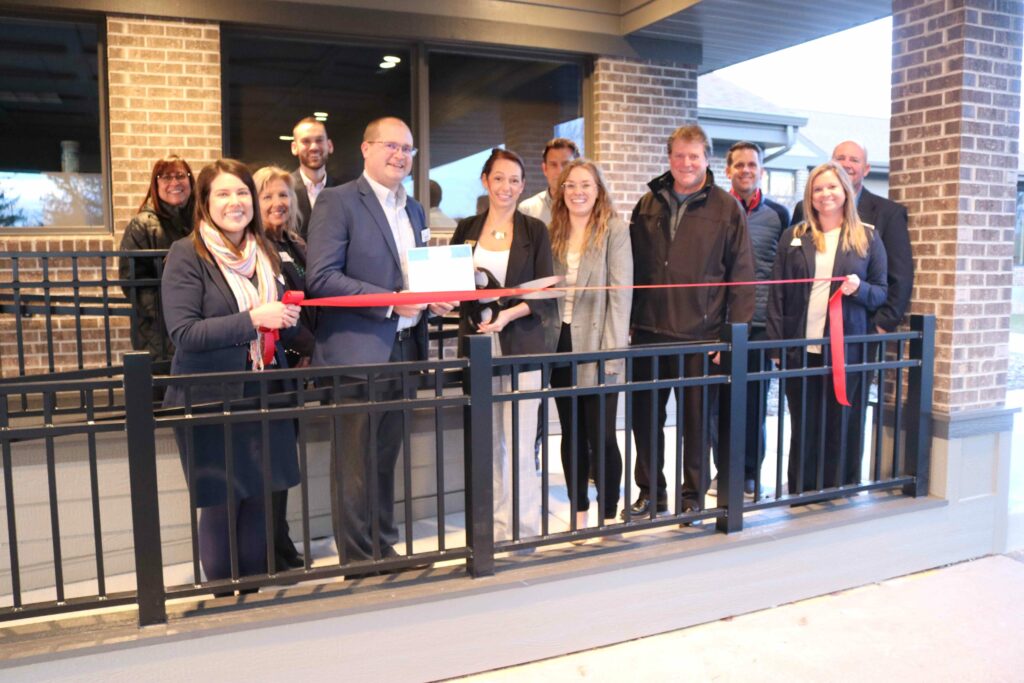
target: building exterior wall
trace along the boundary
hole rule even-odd
[[[170,153],[177,154],[189,162],[195,172],[222,154],[220,29],[219,24],[112,15],[107,20],[110,154],[114,233],[118,235],[134,214],[147,190],[154,161]]]
[[[908,207],[916,273],[911,312],[937,316],[935,407],[942,414],[1003,406],[1006,392],[1019,125],[1022,31],[1020,2],[993,3],[980,0],[936,2],[894,0],[893,83],[890,164],[890,197]]]
[[[697,122],[697,67],[692,65],[600,57],[595,62],[593,76],[593,117],[587,124],[592,126],[594,143],[593,157],[601,166],[617,209],[626,218],[647,188],[646,183],[667,171],[666,139],[680,125]]]

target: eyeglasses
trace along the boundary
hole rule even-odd
[[[174,181],[181,182],[191,177],[191,173],[182,173],[177,173],[161,174],[157,176],[158,180],[168,183]]]
[[[368,141],[371,144],[381,144],[389,153],[394,154],[399,152],[410,157],[415,157],[418,151],[418,148],[408,145],[404,145],[394,142],[389,142],[378,140]]]
[[[578,190],[585,192],[589,192],[596,187],[593,183],[586,182],[579,184],[567,182],[568,183],[563,183],[562,187],[564,191],[571,192]]]

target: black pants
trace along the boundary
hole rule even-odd
[[[746,420],[744,462],[744,480],[756,480],[766,453],[766,422],[767,400],[769,385],[768,381],[747,384],[746,391]],[[718,438],[721,433],[719,425],[719,413],[728,414],[729,406],[722,401],[716,401],[710,405],[709,436],[712,442],[712,453],[716,469],[720,471],[721,467],[719,460]],[[766,356],[762,365],[762,350],[752,350],[748,352],[748,373],[760,372],[771,368],[771,363]],[[752,327],[749,337],[749,341],[759,341],[767,339],[766,329],[762,327]],[[727,428],[727,424],[723,422],[723,428]]]
[[[395,467],[403,441],[403,413],[399,411],[375,412],[364,411],[342,415],[339,419],[340,425],[331,470],[332,498],[340,505],[340,521],[335,517],[335,536],[340,553],[345,562],[374,559],[374,520],[377,522],[380,558],[396,554],[392,547],[399,539],[394,512]],[[414,338],[409,337],[394,344],[389,362],[403,362],[418,360],[418,349]],[[401,390],[392,387],[387,389],[376,388],[374,398],[378,400],[396,400],[402,397]],[[361,395],[342,399],[339,403],[361,403],[367,401],[366,382],[363,378]]]
[[[788,467],[788,490],[792,494],[815,490],[821,489],[859,482],[862,457],[858,448],[863,442],[859,423],[852,419],[851,410],[842,406],[835,400],[831,375],[805,378],[790,378],[786,380],[785,393],[792,426]],[[860,376],[847,373],[847,395],[853,403],[859,400]],[[808,357],[808,367],[823,367],[823,355],[810,353]]]
[[[276,561],[278,570],[283,570],[289,568],[289,562],[298,559],[298,552],[290,536],[290,531],[287,519],[287,511],[288,489],[272,492],[273,526]]]
[[[665,453],[664,426],[667,418],[666,407],[669,395],[669,389],[662,389],[655,392],[633,392],[632,397],[632,429],[636,447],[636,458],[634,474],[641,498],[650,498],[651,485],[656,485],[657,501],[667,501],[667,484],[663,473]],[[683,504],[693,509],[702,507],[699,503],[706,488],[710,441],[703,429],[703,387],[691,386],[683,390],[683,481],[682,490]],[[704,376],[704,354],[694,353],[684,357],[683,369],[679,367],[678,356],[659,357],[657,379]],[[633,380],[639,382],[654,380],[652,357],[634,359]],[[679,340],[652,333],[639,331],[633,334],[633,345],[675,342]],[[717,387],[708,387],[708,402],[717,402]],[[651,470],[653,456],[656,473]],[[676,400],[681,400],[677,389]]]
[[[567,487],[579,511],[589,510],[588,475],[592,468],[597,472],[598,502],[605,519],[614,518],[619,500],[619,485],[622,474],[622,457],[617,443],[615,426],[618,394],[607,394],[604,398],[604,421],[600,419],[601,395],[577,396],[576,421],[572,421],[572,399],[568,397],[555,398],[556,406],[561,426],[561,459]],[[570,367],[559,367],[552,370],[551,386],[556,388],[573,387]],[[557,349],[559,353],[572,351],[571,326],[563,323]],[[573,435],[575,431],[576,467],[572,466]],[[591,457],[596,459],[597,463],[590,463]]]

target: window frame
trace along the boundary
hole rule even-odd
[[[87,23],[95,25],[97,33],[97,95],[101,184],[101,205],[103,216],[101,224],[76,226],[0,226],[0,237],[6,238],[15,237],[91,236],[110,236],[114,235],[113,216],[113,195],[111,165],[107,47],[107,15],[103,13],[68,11],[29,12],[12,9],[0,8],[0,19],[23,19],[39,21]]]

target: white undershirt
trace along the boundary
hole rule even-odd
[[[400,259],[403,282],[403,289],[408,289],[408,250],[417,247],[410,218],[406,210],[407,195],[403,186],[399,185],[396,190],[391,190],[371,178],[364,172],[363,176],[370,185],[384,213],[389,225]],[[416,316],[410,317],[403,316],[399,318],[397,330],[401,330],[415,326],[418,322],[421,315],[419,312]]]
[[[566,263],[565,286],[570,288],[576,285],[581,258],[581,253],[578,251],[568,251],[566,255]],[[573,315],[575,297],[576,293],[574,289],[568,289],[565,294],[564,301],[564,309],[562,319],[563,324],[571,324]]]
[[[497,251],[487,249],[478,243],[473,253],[474,267],[487,270],[492,274],[500,286],[504,287],[507,274],[507,269],[510,249]]]
[[[831,281],[819,281],[812,284],[807,314],[805,338],[822,338],[824,334],[827,313],[828,301],[830,297]],[[834,263],[841,233],[841,229],[835,229],[824,233],[826,248],[824,252],[815,251],[815,270],[814,277],[818,279],[829,278],[833,276]],[[808,352],[821,354],[822,350],[820,345],[808,345]]]

